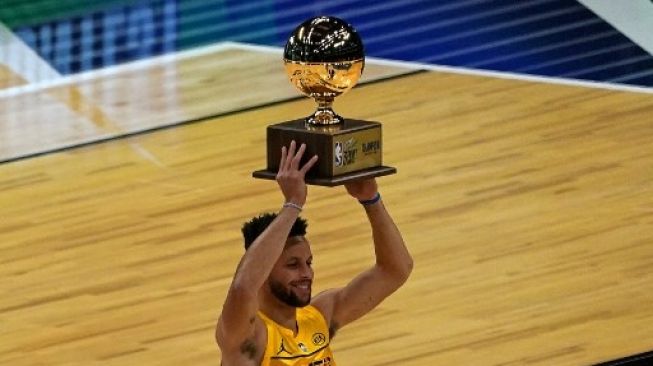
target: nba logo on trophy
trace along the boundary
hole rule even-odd
[[[343,165],[343,146],[342,142],[335,142],[334,151],[334,162],[336,167],[339,167]]]

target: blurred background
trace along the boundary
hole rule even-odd
[[[645,32],[632,31],[609,19],[616,27],[588,8],[598,11],[609,2],[629,25],[634,17],[639,17],[644,28],[651,15],[641,11],[651,4],[648,0],[621,2],[561,0],[533,0],[516,2],[508,0],[401,0],[373,2],[358,0],[343,0],[323,2],[284,0],[233,1],[227,0],[105,0],[80,2],[75,0],[4,0],[0,10],[0,21],[60,74],[77,73],[150,57],[227,41],[282,47],[294,27],[311,16],[326,14],[343,18],[355,26],[362,36],[369,56],[404,61],[550,76],[653,87],[653,56],[643,48],[649,37]],[[0,49],[0,63],[7,63],[12,57],[11,52],[5,47]],[[10,65],[24,74],[30,66],[14,60]],[[616,14],[614,9],[606,9],[604,17]],[[2,43],[7,43],[6,31]]]

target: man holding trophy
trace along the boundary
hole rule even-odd
[[[316,153],[321,147],[309,146],[311,141],[315,142],[314,131],[322,135],[335,136],[343,129],[353,128],[346,139],[353,140],[368,138],[369,133],[359,134],[358,125],[348,125],[345,118],[325,126],[313,125],[307,120],[277,134],[284,135],[287,131],[301,143],[293,138],[280,146],[276,163],[270,163],[270,144],[275,143],[268,138],[268,171],[272,171],[285,200],[280,212],[265,214],[254,218],[243,226],[246,251],[239,264],[225,301],[216,329],[216,339],[221,349],[223,366],[263,365],[276,366],[285,365],[330,366],[337,365],[331,350],[331,342],[339,329],[369,312],[404,283],[412,270],[413,262],[400,233],[384,206],[374,177],[394,173],[394,168],[380,167],[380,158],[356,171],[334,174],[332,168],[346,157],[331,153],[343,148],[342,142],[330,138],[326,163],[323,156]],[[313,184],[330,185],[344,184],[348,193],[360,202],[367,215],[372,231],[376,263],[353,279],[344,287],[327,290],[313,297],[311,293],[313,277],[311,248],[306,237],[306,221],[298,217],[307,199],[307,182]],[[322,47],[327,43],[346,48],[348,44],[339,40],[358,37],[350,26],[337,18],[319,17],[303,23],[292,36],[321,33]],[[334,116],[329,106],[323,105],[323,110],[309,117],[331,121]],[[376,142],[362,142],[357,148],[376,146]],[[326,78],[334,78],[337,72],[327,73]],[[327,167],[315,172],[320,163]],[[380,134],[377,142],[380,154]],[[265,173],[260,178],[270,178]]]

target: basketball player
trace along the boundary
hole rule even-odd
[[[346,183],[347,192],[360,202],[365,210],[371,226],[376,258],[376,263],[342,288],[327,290],[311,298],[313,276],[311,247],[305,236],[306,223],[299,215],[306,200],[307,192],[304,176],[317,160],[316,155],[300,168],[300,161],[305,149],[304,143],[297,150],[294,140],[288,148],[283,146],[279,170],[276,179],[286,202],[278,213],[262,215],[245,224],[243,228],[246,251],[239,264],[226,298],[216,329],[216,339],[222,353],[222,366],[278,366],[285,365],[330,366],[337,365],[329,345],[339,329],[369,312],[407,280],[413,265],[412,259],[395,224],[383,205],[374,179]],[[358,247],[360,243],[349,243]]]

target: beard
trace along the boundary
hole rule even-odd
[[[269,284],[272,294],[279,300],[287,305],[294,307],[304,307],[310,304],[311,296],[310,289],[308,295],[306,299],[301,299],[291,288],[287,288],[279,282],[270,279]]]

